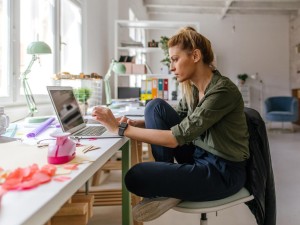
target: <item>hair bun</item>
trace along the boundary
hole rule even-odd
[[[190,31],[198,32],[195,30],[196,29],[190,26],[188,26],[183,28],[179,31],[181,32]]]

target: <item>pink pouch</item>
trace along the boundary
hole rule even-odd
[[[49,144],[48,151],[48,163],[53,164],[62,164],[66,163],[70,161],[75,157],[76,151],[76,144],[70,138],[69,140],[70,133],[57,133],[50,135],[55,138],[57,138],[55,142]]]

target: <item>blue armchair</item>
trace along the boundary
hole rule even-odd
[[[294,122],[298,120],[298,115],[299,117],[298,110],[298,99],[294,97],[290,96],[277,96],[273,97],[270,97],[265,100],[265,117],[267,121],[274,122],[281,122],[282,124],[282,130],[283,128],[283,123],[286,122]],[[293,130],[293,125],[292,128]]]

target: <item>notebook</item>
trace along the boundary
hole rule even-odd
[[[47,86],[47,90],[49,94],[50,98],[63,132],[67,132],[71,133],[71,137],[78,138],[120,138],[120,136],[115,134],[109,133],[104,126],[100,125],[90,125],[86,124],[84,119],[81,113],[79,105],[77,101],[73,92],[73,88],[68,86]]]

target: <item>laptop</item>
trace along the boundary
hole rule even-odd
[[[50,98],[59,122],[64,133],[65,132],[71,133],[71,137],[76,138],[120,138],[120,136],[112,133],[108,132],[104,126],[100,125],[92,125],[86,124],[84,119],[81,113],[79,105],[77,101],[73,92],[73,88],[68,86],[47,86],[47,90],[49,94]]]

